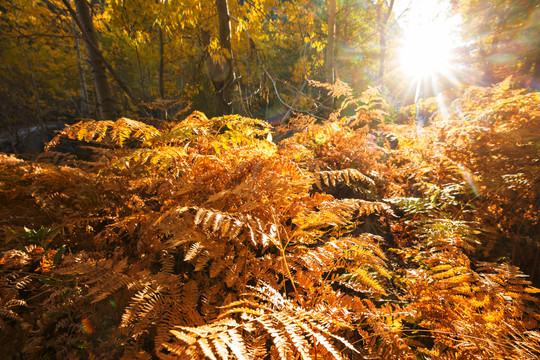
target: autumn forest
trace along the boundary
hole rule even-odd
[[[331,359],[414,360],[539,359],[540,347],[540,3],[531,0],[0,0],[0,356],[4,359],[111,359],[310,360]]]

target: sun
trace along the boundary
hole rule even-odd
[[[443,75],[448,74],[451,70],[451,63],[453,55],[453,50],[455,46],[452,36],[452,27],[448,24],[444,22],[429,22],[431,23],[420,24],[407,30],[404,36],[399,53],[401,65],[405,74],[415,79],[420,79],[437,75]]]

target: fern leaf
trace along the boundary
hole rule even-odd
[[[222,360],[228,360],[229,358],[229,352],[227,346],[227,344],[219,337],[217,336],[212,338],[212,342],[216,350],[216,351]]]
[[[231,228],[231,224],[235,224],[234,220],[224,217],[224,221],[223,219],[218,225],[218,228],[214,228],[214,232],[218,232],[218,229],[221,235],[221,236],[226,237],[229,232],[229,231]]]
[[[207,209],[202,208],[198,208],[194,219],[194,223],[195,225],[199,225],[203,220],[205,216],[206,214],[207,216]]]
[[[247,237],[255,248],[261,245],[265,247],[269,245],[276,233],[274,224],[265,224],[258,218],[248,215],[241,214],[237,215],[199,207],[182,207],[169,210],[158,219],[155,223],[157,225],[172,221],[179,216],[183,217],[187,221],[191,221],[203,231],[213,233],[229,239],[243,239]],[[191,259],[199,253],[195,252],[189,258]],[[195,248],[190,252],[190,256],[195,249]],[[195,216],[191,217],[192,213]]]
[[[208,211],[204,217],[204,219],[202,222],[202,226],[203,231],[205,231],[212,227],[213,230],[214,220],[215,218],[217,213],[215,212]]]
[[[310,347],[308,343],[304,338],[302,330],[300,326],[294,322],[292,322],[286,320],[283,323],[285,329],[291,340],[294,345],[295,349],[299,352],[304,360],[310,360],[313,358],[310,356],[309,349]]]
[[[176,330],[170,330],[170,333],[180,340],[181,340],[189,345],[193,345],[194,344],[198,341],[196,337],[191,336],[182,331]]]
[[[205,356],[212,360],[217,360],[217,359],[214,355],[213,350],[211,346],[206,338],[202,338],[198,340],[198,344],[200,347],[202,351]]]
[[[65,138],[82,140],[90,142],[94,141],[111,145],[117,145],[121,147],[128,138],[132,137],[142,143],[146,143],[151,139],[161,134],[156,128],[137,121],[126,118],[121,118],[114,122],[109,120],[103,121],[96,121],[92,120],[84,122],[82,121],[76,124],[68,126],[46,145],[45,148],[47,150],[59,143],[60,138]]]
[[[347,185],[351,185],[351,180],[357,182],[362,183],[364,186],[371,187],[375,186],[375,182],[369,177],[363,174],[359,171],[355,169],[343,169],[345,170],[325,171],[321,171],[313,173],[317,187],[322,190],[321,181],[327,186],[330,186],[330,184],[334,187],[339,183],[343,182]]]
[[[220,213],[215,213],[214,220],[213,218],[212,228],[213,232],[217,232],[222,226],[224,219],[225,221],[225,216]]]
[[[282,360],[286,360],[290,358],[291,351],[287,337],[283,334],[281,330],[277,328],[271,320],[265,317],[262,317],[257,319],[257,320],[271,336],[274,343],[281,359]]]
[[[204,248],[202,244],[200,242],[196,242],[190,246],[189,250],[184,257],[184,261],[189,261],[196,257],[203,249]]]
[[[228,345],[228,346],[237,359],[242,360],[247,360],[246,356],[247,350],[242,338],[236,329],[232,328],[226,332],[222,332],[217,335]]]
[[[301,322],[296,323],[310,334],[323,346],[326,351],[330,352],[335,359],[339,360],[343,359],[342,358],[340,354],[337,350],[328,340],[325,336],[318,332],[312,330],[310,326]]]
[[[373,291],[378,293],[385,294],[384,288],[371,276],[367,270],[360,267],[357,267],[353,272],[346,274],[342,275],[342,279],[348,282],[357,284],[364,285],[366,291]]]

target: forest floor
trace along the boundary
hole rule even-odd
[[[460,110],[421,129],[414,125],[383,125],[379,101],[354,103],[353,116],[333,116],[323,123],[302,115],[275,130],[264,121],[233,115],[210,118],[196,111],[180,122],[120,120],[82,122],[64,128],[35,161],[12,155],[0,154],[0,218],[2,255],[0,262],[0,345],[8,359],[400,359],[528,359],[540,357],[538,289],[531,285],[539,276],[540,232],[540,100],[537,94],[502,83],[490,88],[470,88],[455,105]],[[57,152],[54,147],[66,138],[83,144],[85,157]],[[288,132],[289,136],[276,144],[270,140]]]

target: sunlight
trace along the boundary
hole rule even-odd
[[[414,91],[414,101],[417,105],[416,111],[417,131],[418,136],[421,136],[423,127],[427,124],[426,114],[421,110],[420,104],[423,97],[435,97],[441,115],[445,117],[448,113],[447,103],[443,91],[454,85],[459,85],[458,76],[462,67],[457,63],[459,48],[462,44],[460,29],[462,22],[461,16],[451,11],[451,2],[447,0],[398,0],[396,3],[403,16],[400,16],[400,27],[402,31],[399,43],[396,69],[400,77],[405,77],[408,81],[404,81],[406,88],[405,92]]]
[[[446,0],[402,0],[395,2],[403,13],[400,23],[403,33],[399,50],[399,59],[401,71],[406,75],[414,80],[433,78],[439,76],[448,77],[452,76],[452,67],[456,48],[459,42],[459,28],[461,24],[461,16],[451,13],[450,2]]]
[[[401,63],[404,71],[408,76],[419,79],[438,74],[446,74],[450,72],[452,54],[452,50],[455,46],[451,34],[451,27],[443,22],[435,23],[421,24],[407,31],[401,47],[400,54]]]

